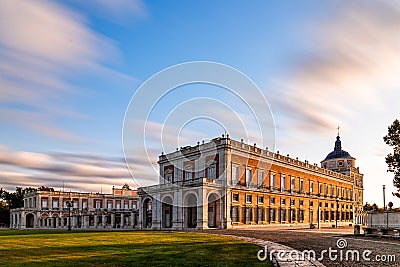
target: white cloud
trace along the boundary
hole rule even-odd
[[[88,76],[93,75],[109,81],[117,80],[121,82],[132,84],[133,78],[108,68],[104,64],[112,62],[119,58],[118,49],[112,40],[91,30],[85,17],[81,14],[57,2],[47,1],[0,1],[0,73],[0,101],[3,105],[0,115],[0,121],[7,122],[40,134],[66,140],[83,140],[69,130],[56,123],[60,118],[71,117],[81,119],[85,117],[77,111],[73,110],[66,98],[82,96],[82,92],[78,92],[78,88],[70,84],[70,79],[82,75]]]
[[[73,183],[75,189],[86,190],[91,190],[102,184],[106,186],[121,185],[126,182],[133,186],[138,186],[134,180],[130,178],[130,174],[123,159],[121,158],[110,158],[102,155],[90,154],[81,154],[59,153],[55,154],[39,153],[24,151],[15,151],[5,146],[0,146],[0,152],[1,186],[12,189],[18,186],[28,186],[35,187],[43,185],[61,188],[63,182],[67,184]]]
[[[295,125],[305,131],[323,131],[334,129],[338,122],[354,116],[360,110],[367,108],[383,108],[382,96],[386,93],[390,92],[395,85],[399,86],[398,73],[400,66],[400,36],[399,32],[400,18],[400,6],[393,1],[365,2],[366,1],[343,3],[336,15],[321,22],[315,22],[308,32],[303,37],[309,50],[293,60],[294,64],[290,66],[290,71],[281,81],[277,82],[281,89],[274,96],[273,107],[286,114],[290,118],[287,127]]]

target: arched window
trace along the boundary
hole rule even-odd
[[[184,177],[185,181],[188,181],[193,179],[193,171],[192,166],[189,165],[185,167],[184,172]]]
[[[207,178],[216,178],[216,162],[214,161],[210,161],[212,162],[209,162],[207,169]]]
[[[172,170],[168,169],[169,170],[166,170],[164,178],[166,183],[171,183],[172,181],[173,174]]]

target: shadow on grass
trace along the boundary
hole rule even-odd
[[[13,235],[20,240],[15,244],[11,242],[12,236],[0,238],[1,242],[10,240],[10,246],[3,246],[0,250],[2,256],[0,260],[3,266],[11,265],[16,266],[28,265],[33,266],[92,266],[96,265],[109,266],[228,266],[270,266],[258,261],[256,255],[260,247],[231,238],[212,235],[189,233],[143,232],[91,232],[68,234],[58,232],[59,236],[51,235],[54,233],[38,235],[37,231],[32,231],[33,236],[26,236]]]

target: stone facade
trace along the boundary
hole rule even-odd
[[[112,194],[90,193],[51,191],[34,191],[24,195],[24,208],[10,210],[10,228],[18,229],[33,228],[42,228],[67,229],[70,225],[72,229],[99,229],[115,228],[132,229],[137,227],[139,204],[139,198],[137,194],[137,190],[132,190],[126,187],[119,189],[113,187]],[[71,207],[68,207],[68,201],[71,201]]]
[[[185,147],[175,152],[159,156],[160,177],[157,185],[139,188],[141,199],[141,207],[139,211],[139,224],[142,228],[161,229],[194,229],[227,228],[255,225],[286,224],[338,224],[361,223],[363,196],[363,176],[355,166],[355,158],[347,159],[347,153],[340,153],[341,145],[339,135],[336,140],[334,153],[321,163],[321,167],[260,148],[255,145],[249,145],[223,136],[206,143]],[[339,168],[331,169],[328,163],[333,160],[346,162]]]

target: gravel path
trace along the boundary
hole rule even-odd
[[[247,237],[255,238],[278,243],[283,245],[288,246],[300,251],[308,250],[312,250],[316,252],[317,259],[326,266],[400,266],[400,240],[356,236],[352,235],[353,228],[323,229],[312,229],[268,227],[262,228],[235,229],[229,230],[209,230],[204,232],[216,234],[223,234]],[[359,261],[356,260],[356,253],[353,261],[353,250],[357,250],[359,254]],[[322,259],[320,259],[322,250],[328,251],[323,253]],[[331,253],[332,257],[327,253],[331,247]],[[365,259],[363,259],[363,253],[365,253]],[[366,250],[371,251],[370,255]],[[396,258],[388,259],[393,256]],[[337,258],[333,259],[336,254]],[[342,252],[342,259],[340,255]],[[340,238],[341,240],[337,243]]]

